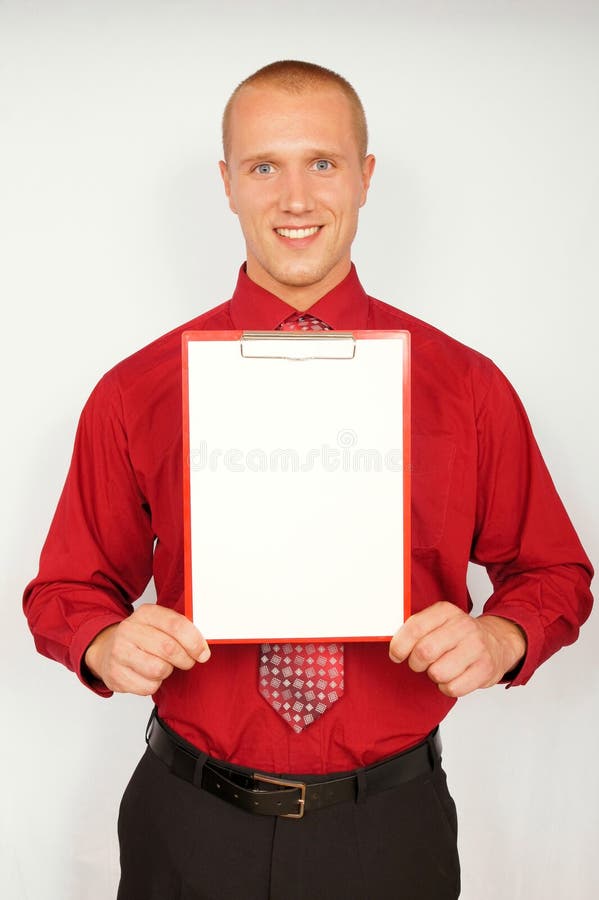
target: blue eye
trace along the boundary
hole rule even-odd
[[[327,171],[331,167],[331,163],[327,160],[321,159],[323,160],[318,160],[315,164],[317,171]]]
[[[271,164],[265,163],[259,164],[256,168],[256,170],[259,174],[266,175],[270,174],[272,168]]]

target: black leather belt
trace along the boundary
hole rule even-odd
[[[154,754],[177,776],[251,813],[271,815],[300,819],[305,813],[345,801],[361,802],[367,795],[379,793],[432,771],[441,756],[441,741],[438,728],[420,744],[382,762],[322,781],[315,775],[280,777],[215,760],[199,751],[169,728],[153,713],[147,728],[146,740]]]

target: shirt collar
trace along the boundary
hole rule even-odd
[[[235,329],[261,330],[273,330],[295,311],[295,308],[255,283],[248,277],[245,262],[240,269],[236,287],[230,303],[230,314]],[[363,329],[367,328],[369,300],[358,278],[353,262],[350,271],[346,277],[334,288],[313,304],[305,313],[319,318],[336,330]]]

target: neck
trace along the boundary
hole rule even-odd
[[[351,268],[351,259],[343,259],[319,281],[305,285],[293,285],[280,282],[272,276],[254,260],[248,257],[246,269],[248,277],[255,283],[279,298],[299,312],[304,312],[346,278]]]

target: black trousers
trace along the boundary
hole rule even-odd
[[[178,778],[147,748],[122,798],[118,824],[121,855],[121,880],[116,900],[345,900],[456,900],[460,891],[456,812],[440,764],[433,772],[356,803],[347,802],[309,813],[299,820],[250,814]]]

